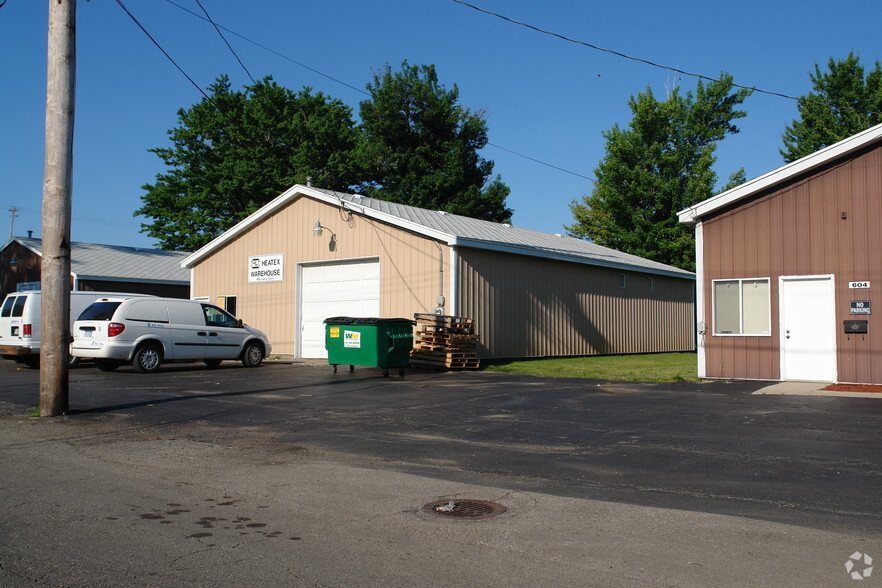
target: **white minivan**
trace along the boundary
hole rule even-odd
[[[204,302],[172,298],[126,299],[108,297],[95,301],[85,309],[74,323],[71,351],[74,356],[93,359],[99,369],[111,371],[130,361],[137,372],[155,372],[164,361],[184,361],[203,360],[208,367],[216,367],[224,360],[240,359],[245,367],[257,367],[271,351],[271,345],[264,333],[246,325],[222,309]]]
[[[39,366],[41,343],[41,290],[14,292],[8,294],[0,308],[0,356],[11,359],[35,368]],[[151,295],[86,291],[71,291],[70,296],[70,313],[71,329],[74,321],[84,309],[96,299],[109,296],[124,297],[146,297]],[[78,364],[78,358],[71,356],[70,366]]]

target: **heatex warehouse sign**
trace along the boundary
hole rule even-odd
[[[270,255],[252,256],[248,258],[248,283],[273,282],[278,282],[283,281],[283,254],[274,254]]]

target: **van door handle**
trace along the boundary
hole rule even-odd
[[[209,332],[208,335],[214,337],[215,337],[219,334],[216,332]]]
[[[202,331],[196,333],[198,334],[196,335],[201,336],[206,336],[207,334],[206,332]]]

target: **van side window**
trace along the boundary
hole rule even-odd
[[[236,327],[238,321],[233,317],[219,308],[212,305],[202,304],[203,311],[205,315],[205,321],[207,326],[224,327]]]
[[[27,296],[20,296],[16,298],[13,307],[11,317],[21,317],[23,314],[23,310],[26,302],[28,298]]]
[[[8,296],[3,303],[2,310],[0,310],[0,317],[9,317],[11,313],[13,305],[17,297],[13,296]]]

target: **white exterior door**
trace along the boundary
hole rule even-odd
[[[379,317],[380,279],[380,266],[378,260],[373,260],[301,266],[300,283],[299,309],[300,329],[299,356],[303,358],[326,358],[324,319],[331,317],[341,316],[362,317]]]
[[[780,281],[781,380],[830,381],[836,380],[835,298],[834,291],[834,281],[832,276],[780,277]]]

